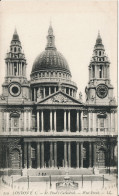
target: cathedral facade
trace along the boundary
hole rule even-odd
[[[26,60],[17,31],[14,32],[9,51],[6,55],[5,60],[6,71],[5,80],[2,86],[2,94],[0,98],[0,168],[5,169],[16,170],[17,174],[21,170],[32,169],[37,170],[46,168],[47,169],[55,168],[56,170],[60,168],[73,168],[77,169],[88,168],[97,168],[99,171],[103,168],[109,168],[117,166],[117,127],[116,125],[117,107],[113,93],[113,87],[110,78],[110,63],[108,58],[105,54],[105,50],[99,33],[94,47],[92,59],[89,64],[89,81],[85,89],[86,97],[86,101],[82,102],[82,94],[80,93],[78,98],[76,97],[77,91],[77,86],[71,79],[71,74],[70,69],[66,60],[61,53],[57,51],[55,44],[55,38],[51,24],[48,30],[46,49],[35,59],[30,76],[30,81],[27,80],[26,75]]]

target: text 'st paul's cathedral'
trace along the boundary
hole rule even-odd
[[[23,52],[20,40],[16,30],[15,31],[12,38],[9,51],[6,55],[5,62],[6,73],[4,82],[2,85],[2,94],[0,98],[0,168],[8,168],[12,171],[18,173],[22,171],[25,176],[26,169],[31,174],[35,173],[35,175],[42,169],[48,172],[52,169],[57,173],[59,169],[74,168],[78,171],[83,171],[90,174],[95,171],[101,172],[105,172],[107,168],[114,169],[117,164],[117,138],[116,117],[117,107],[113,93],[113,87],[110,78],[110,63],[107,56],[105,55],[105,51],[100,34],[99,33],[94,47],[92,59],[89,64],[89,81],[86,88],[85,87],[86,99],[84,104],[82,100],[82,94],[80,93],[78,98],[76,98],[77,90],[77,85],[70,79],[72,78],[69,66],[66,60],[61,53],[57,51],[52,26],[49,26],[47,38],[47,43],[44,51],[35,59],[30,76],[30,81],[27,80],[26,75],[26,67],[27,65],[25,56]]]

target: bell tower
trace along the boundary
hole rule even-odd
[[[8,81],[12,80],[13,78],[21,81],[22,80],[25,78],[26,78],[26,61],[25,56],[22,50],[21,41],[20,43],[19,37],[15,28],[15,32],[14,32],[12,40],[10,46],[10,50],[6,55],[5,61],[6,65],[6,79],[8,79]]]
[[[110,62],[105,52],[104,46],[102,42],[102,39],[99,32],[97,37],[93,52],[93,55],[90,62],[89,67],[89,80],[88,85],[85,89],[86,95],[87,96],[86,101],[87,102],[91,104],[96,104],[103,105],[114,104],[115,100],[113,96],[113,86],[111,85],[110,76]]]
[[[24,53],[23,53],[21,44],[18,33],[17,32],[15,28],[15,30],[10,44],[10,48],[6,55],[5,59],[6,73],[5,77],[5,81],[2,86],[3,88],[3,95],[4,97],[8,97],[9,100],[13,100],[17,98],[19,99],[19,100],[25,96],[25,97],[29,98],[29,94],[28,90],[29,86],[26,76],[26,65],[27,65]]]

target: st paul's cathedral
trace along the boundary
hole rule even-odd
[[[26,171],[37,174],[41,169],[45,169],[47,171],[53,170],[57,172],[61,169],[70,168],[91,173],[96,170],[105,172],[107,168],[115,168],[117,164],[117,105],[113,93],[113,88],[110,77],[110,62],[106,54],[100,33],[98,33],[91,60],[87,68],[89,71],[89,80],[87,86],[85,87],[86,99],[83,103],[81,92],[77,99],[77,85],[72,80],[72,76],[67,61],[61,53],[57,51],[55,43],[55,38],[51,24],[48,30],[47,43],[44,51],[37,56],[33,64],[30,76],[30,80],[28,82],[26,75],[26,71],[27,63],[17,31],[15,30],[11,41],[9,50],[6,55],[5,60],[5,77],[4,82],[2,85],[2,93],[0,97],[0,169],[7,169],[14,173],[18,174],[22,171],[24,176]]]

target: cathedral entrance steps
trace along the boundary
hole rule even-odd
[[[43,168],[45,169],[41,168],[43,169],[23,169],[23,177],[24,175],[35,176],[40,176],[53,175],[51,176],[56,175],[66,175],[67,172],[70,175],[89,175],[93,174],[93,168],[76,168],[78,169],[70,168],[52,168],[54,169],[50,168]]]

